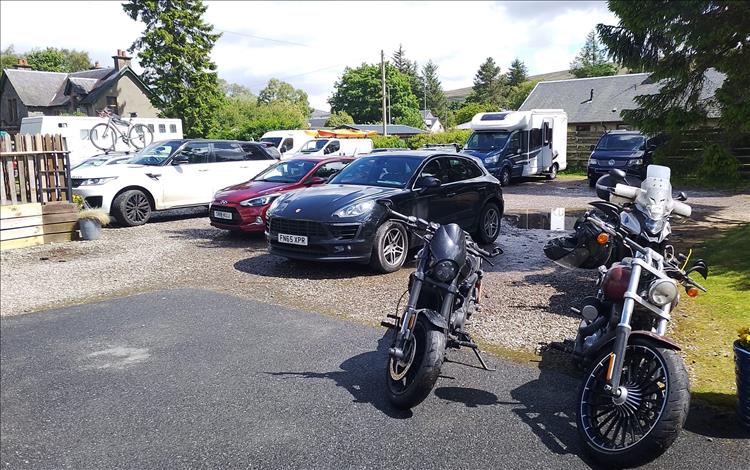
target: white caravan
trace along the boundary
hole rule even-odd
[[[266,132],[260,139],[261,142],[269,142],[281,153],[282,158],[291,156],[297,153],[305,143],[317,137],[317,131],[293,130],[279,130]]]
[[[96,117],[66,116],[34,116],[23,118],[20,128],[20,134],[59,134],[66,139],[67,147],[70,152],[70,163],[72,168],[87,158],[104,153],[92,144],[90,140],[90,130],[96,125],[102,123],[106,124],[107,119]],[[183,139],[182,121],[178,119],[154,118],[136,118],[125,119],[148,126],[152,130],[154,142],[171,139]],[[138,150],[127,145],[118,137],[114,150],[124,152],[129,151],[133,152]],[[128,133],[123,127],[122,132]]]
[[[566,153],[567,139],[567,114],[562,109],[536,109],[528,111],[509,111],[480,113],[474,116],[471,122],[472,133],[461,152],[480,158],[488,171],[499,179],[503,186],[510,184],[512,178],[544,174],[550,179],[554,179],[559,171],[566,169],[567,165]]]
[[[297,156],[343,156],[354,157],[372,152],[373,148],[373,144],[372,139],[366,138],[320,138],[307,141],[296,155]]]

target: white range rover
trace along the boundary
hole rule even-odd
[[[147,223],[153,211],[192,206],[209,205],[217,190],[249,180],[279,159],[278,150],[263,143],[217,140],[178,139],[153,143],[137,153],[127,162],[115,165],[87,166],[71,170],[73,194],[82,196],[89,207],[99,207],[116,218],[122,225],[133,226]]]

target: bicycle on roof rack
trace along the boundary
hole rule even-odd
[[[106,107],[98,113],[98,117],[107,118],[107,123],[101,123],[94,126],[89,132],[89,138],[92,144],[98,149],[106,152],[115,150],[115,146],[118,138],[128,146],[139,150],[150,144],[153,140],[153,131],[147,126],[143,124],[135,124],[130,121],[125,120]],[[125,128],[124,132],[121,128]]]

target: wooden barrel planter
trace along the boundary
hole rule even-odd
[[[750,430],[750,352],[742,347],[741,348],[739,340],[734,342],[734,350],[738,405],[738,415],[740,423],[747,429]]]

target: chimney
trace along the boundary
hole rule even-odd
[[[90,70],[94,70],[101,69],[102,68],[99,62],[100,61],[96,61],[94,65],[90,68]]]
[[[30,70],[32,67],[28,64],[26,59],[24,58],[18,58],[17,64],[13,65],[15,69],[25,69]]]
[[[123,68],[127,66],[129,67],[132,57],[126,55],[126,51],[118,49],[117,51],[117,55],[111,57],[114,59],[114,67],[116,71],[118,71]]]

